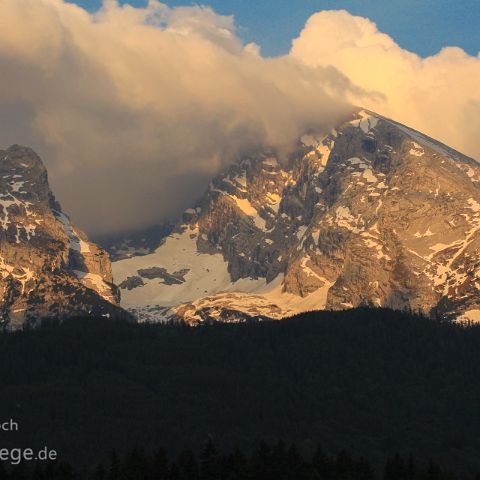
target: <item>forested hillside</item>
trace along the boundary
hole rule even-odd
[[[284,321],[192,327],[161,325],[138,325],[100,320],[74,320],[29,331],[0,335],[0,410],[3,418],[14,418],[20,425],[19,432],[2,433],[2,446],[48,447],[58,450],[59,459],[76,463],[106,461],[113,448],[120,454],[138,446],[150,453],[164,445],[172,456],[187,447],[198,453],[209,436],[225,452],[237,445],[248,455],[262,438],[271,446],[278,441],[295,442],[301,454],[311,455],[319,443],[327,453],[337,455],[343,448],[356,457],[364,456],[380,469],[386,458],[398,452],[406,458],[411,453],[420,461],[431,459],[446,467],[473,472],[480,468],[480,328],[443,323],[410,314],[378,309],[359,309],[350,311],[309,313]]]
[[[295,444],[286,444],[281,441],[272,446],[262,442],[249,455],[236,448],[228,452],[220,451],[209,437],[199,454],[189,449],[183,449],[177,456],[169,456],[165,448],[160,448],[152,454],[148,454],[142,449],[135,448],[123,455],[112,452],[107,462],[79,468],[64,462],[31,465],[21,464],[11,468],[3,468],[0,463],[0,480],[7,480],[458,480],[478,480],[478,476],[460,474],[441,468],[431,460],[426,463],[418,463],[412,455],[406,458],[396,455],[387,459],[382,469],[375,471],[369,461],[363,457],[355,458],[344,450],[336,455],[327,455],[319,445],[310,455],[302,455]]]

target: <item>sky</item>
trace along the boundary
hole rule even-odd
[[[292,0],[207,0],[195,2],[171,0],[163,2],[171,6],[206,4],[222,15],[234,15],[239,29],[239,35],[247,42],[253,42],[261,46],[262,54],[269,56],[288,53],[292,41],[301,31],[306,21],[312,14],[321,10],[331,10],[346,9],[352,14],[367,17],[376,23],[380,31],[387,33],[402,47],[423,56],[433,55],[445,46],[458,46],[475,56],[480,49],[480,0]],[[101,6],[101,0],[69,0],[93,12]],[[145,6],[148,0],[123,0],[119,3],[127,3],[137,6]]]
[[[388,1],[388,10],[377,1],[347,2],[212,0],[210,5],[180,6],[153,0],[148,4],[124,5],[112,0],[105,0],[101,9],[94,3],[78,5],[61,0],[0,0],[0,149],[15,143],[32,146],[47,164],[51,187],[67,213],[89,234],[115,233],[173,220],[201,196],[213,176],[240,156],[264,146],[274,147],[285,157],[304,131],[327,132],[360,105],[421,131],[473,157],[480,160],[480,63],[477,24],[480,1]]]

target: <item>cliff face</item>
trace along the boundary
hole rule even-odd
[[[480,271],[480,168],[477,162],[422,134],[390,120],[366,111],[362,111],[326,136],[312,133],[303,136],[287,161],[280,159],[274,151],[264,150],[241,160],[214,179],[199,205],[187,211],[175,230],[153,254],[114,263],[115,278],[123,289],[125,305],[145,318],[180,317],[193,322],[211,318],[236,320],[244,314],[277,318],[299,311],[314,309],[344,309],[365,304],[415,310],[448,318],[480,319],[479,275]],[[145,269],[164,269],[163,276],[145,276]],[[165,275],[177,275],[183,272],[177,283],[166,282]]]
[[[44,318],[62,318],[79,315],[128,316],[118,305],[120,298],[118,289],[114,286],[108,255],[100,248],[89,241],[85,234],[73,225],[54,197],[49,187],[46,169],[39,157],[29,148],[15,145],[0,153],[0,317],[3,327],[18,328],[26,324],[36,324]]]

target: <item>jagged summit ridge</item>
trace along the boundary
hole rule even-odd
[[[0,152],[0,321],[4,327],[15,328],[34,323],[48,317],[62,318],[74,315],[122,315],[122,309],[118,307],[119,293],[113,282],[108,255],[96,245],[90,242],[84,233],[75,227],[53,196],[48,183],[47,171],[40,158],[30,148],[14,145]]]
[[[480,167],[476,161],[408,127],[370,112],[363,110],[327,135],[310,132],[302,136],[288,163],[282,163],[274,151],[264,150],[241,160],[214,178],[198,206],[186,212],[174,231],[153,254],[115,262],[113,266],[115,277],[122,289],[125,306],[148,318],[177,316],[193,322],[208,318],[235,319],[241,314],[279,318],[300,311],[315,309],[344,309],[366,304],[419,311],[448,318],[480,319],[479,272],[480,264],[477,260],[480,246]],[[177,282],[166,281],[168,275],[177,276]],[[156,271],[157,275],[145,275],[145,271]]]

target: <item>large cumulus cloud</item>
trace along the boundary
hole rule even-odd
[[[480,123],[480,56],[473,57],[456,47],[446,47],[434,56],[424,58],[403,49],[389,36],[378,31],[376,25],[368,19],[351,15],[345,11],[324,11],[313,15],[307,22],[299,37],[293,41],[291,56],[311,66],[335,66],[355,84],[369,91],[379,93],[363,99],[364,106],[418,129],[480,160],[480,142],[478,136]]]
[[[311,17],[287,56],[263,59],[256,45],[244,45],[236,34],[234,18],[218,15],[206,6],[170,8],[155,0],[151,0],[146,8],[119,6],[115,0],[105,0],[102,10],[94,14],[60,0],[1,0],[0,11],[0,147],[19,142],[35,147],[46,161],[55,193],[76,221],[90,232],[102,233],[139,227],[174,217],[199,196],[216,170],[240,154],[263,143],[285,150],[299,132],[308,127],[328,129],[351,109],[350,104],[361,104],[416,127],[479,159],[479,60],[451,47],[426,60],[401,49],[391,38],[379,32],[371,21],[341,12],[322,12]]]
[[[138,227],[174,216],[196,199],[220,166],[242,152],[263,143],[283,147],[309,124],[327,128],[350,108],[343,99],[355,89],[334,68],[310,68],[290,58],[263,59],[255,45],[243,45],[236,35],[233,18],[216,15],[211,9],[202,7],[171,8],[152,0],[146,8],[121,7],[114,1],[105,1],[102,9],[94,15],[61,0],[1,0],[0,11],[0,144],[27,143],[38,149],[46,160],[55,192],[75,220],[89,231],[99,233]]]

